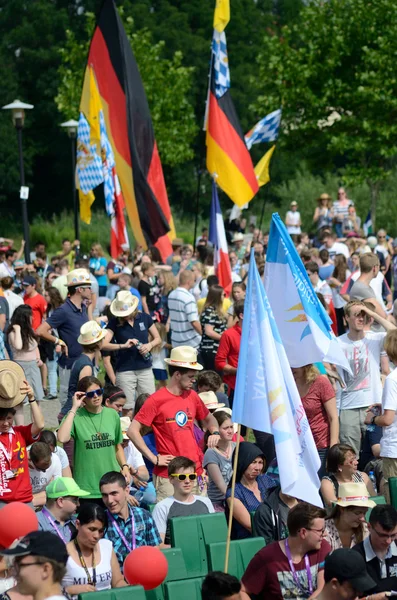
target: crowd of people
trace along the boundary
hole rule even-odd
[[[171,255],[163,260],[157,248],[127,250],[108,262],[100,243],[93,244],[89,255],[81,254],[79,241],[63,240],[62,249],[49,259],[44,243],[38,242],[27,265],[6,238],[0,250],[0,508],[18,500],[37,510],[40,531],[30,534],[25,542],[29,552],[21,553],[20,546],[0,551],[5,556],[14,556],[13,571],[6,557],[0,564],[0,589],[8,600],[18,600],[23,593],[44,600],[33,587],[48,568],[48,595],[76,598],[80,593],[126,586],[122,568],[127,555],[138,546],[170,547],[170,519],[216,512],[229,515],[233,503],[232,540],[261,536],[267,545],[253,558],[240,582],[224,574],[209,574],[203,585],[203,598],[320,598],[324,600],[362,596],[383,600],[397,586],[397,511],[391,504],[390,478],[397,476],[397,306],[397,243],[383,230],[365,237],[353,203],[341,187],[336,202],[323,193],[313,214],[314,235],[304,234],[297,203],[292,202],[285,221],[315,292],[331,318],[333,330],[350,366],[350,373],[325,362],[304,365],[292,371],[321,461],[319,475],[324,508],[315,507],[282,492],[273,437],[268,433],[241,429],[234,496],[230,491],[238,429],[232,418],[250,255],[263,276],[270,235],[240,219],[225,222],[233,282],[228,298],[214,270],[214,253],[205,227],[193,246],[173,239]],[[40,403],[59,402],[58,428],[47,428]],[[373,498],[384,495],[388,504],[376,506]],[[26,424],[24,407],[29,407],[31,418]]]

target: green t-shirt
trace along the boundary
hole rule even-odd
[[[82,408],[77,411],[70,434],[75,440],[74,453],[74,478],[82,490],[90,492],[89,498],[100,498],[99,482],[102,475],[110,471],[119,471],[120,467],[116,458],[116,445],[122,443],[122,435],[119,415],[114,409],[103,407],[101,413],[93,414]]]

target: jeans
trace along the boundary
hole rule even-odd
[[[58,375],[57,371],[58,361],[58,356],[54,351],[54,360],[47,360],[48,378],[49,389],[49,393],[54,396],[57,396],[57,383]]]

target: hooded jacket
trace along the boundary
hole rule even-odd
[[[264,538],[267,545],[274,541],[278,541],[286,537],[287,528],[287,524],[282,518],[280,509],[281,505],[288,510],[287,505],[280,499],[279,494],[281,488],[278,486],[270,492],[268,497],[263,504],[259,506],[255,513],[253,525],[256,536],[260,536]]]

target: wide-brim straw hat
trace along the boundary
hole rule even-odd
[[[370,500],[367,488],[365,483],[355,482],[357,483],[345,483],[339,484],[338,495],[338,500],[332,504],[344,507],[355,506],[359,507],[372,508],[377,505],[374,501]]]
[[[167,364],[171,366],[180,367],[192,370],[202,370],[204,367],[197,362],[197,351],[193,348],[189,346],[179,346],[171,350],[170,358],[165,358],[164,360]]]
[[[112,302],[110,308],[112,314],[117,317],[125,317],[130,315],[135,312],[138,306],[139,302],[138,298],[132,294],[128,291],[123,290],[118,292],[115,299]]]
[[[9,360],[0,360],[0,408],[12,408],[20,404],[24,399],[27,393],[21,393],[20,389],[22,384],[26,378],[25,374],[21,366],[16,362]]]
[[[67,274],[67,281],[66,283],[67,287],[87,286],[91,286],[92,284],[89,273],[86,269],[81,268],[75,269],[71,271]]]
[[[213,391],[205,391],[207,392],[203,392],[199,393],[199,396],[205,405],[207,409],[211,410],[214,409],[218,409],[226,406],[225,405],[224,403],[219,403],[218,399],[216,395]]]
[[[233,243],[239,241],[243,241],[244,239],[244,235],[242,233],[238,232],[239,233],[235,233],[232,240]]]
[[[332,200],[331,196],[330,195],[326,193],[322,193],[317,200],[318,201],[326,200],[328,201]]]
[[[106,333],[100,326],[96,321],[92,320],[83,324],[80,330],[80,334],[77,340],[79,344],[84,345],[89,345],[97,343],[105,337]]]

